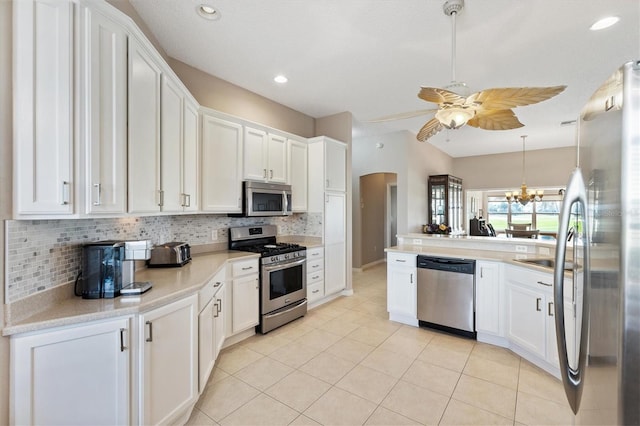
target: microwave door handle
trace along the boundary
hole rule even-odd
[[[287,214],[288,210],[288,199],[286,191],[282,191],[283,199],[284,203],[282,204],[284,205],[283,214]]]
[[[265,266],[263,267],[266,272],[270,272],[275,270],[284,269],[295,266],[303,264],[306,262],[306,258],[304,258],[291,262],[283,263],[271,266]]]
[[[566,395],[573,412],[577,413],[579,406],[584,383],[583,377],[587,350],[588,297],[589,273],[589,239],[588,232],[589,228],[588,217],[586,210],[587,202],[586,189],[580,168],[576,168],[572,174],[567,187],[560,213],[555,257],[554,280],[554,294],[556,337],[561,375]],[[583,251],[583,282],[584,286],[582,308],[582,318],[576,318],[580,323],[581,328],[578,358],[578,364],[574,370],[569,364],[565,331],[564,306],[564,268],[569,225],[572,215],[572,207],[576,202],[582,207]],[[574,245],[578,242],[576,238]]]

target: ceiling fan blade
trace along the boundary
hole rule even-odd
[[[503,109],[499,110],[478,110],[475,116],[466,123],[470,126],[488,130],[505,130],[518,128],[524,126],[518,119],[511,109]]]
[[[418,97],[428,102],[439,104],[462,104],[465,102],[466,98],[448,90],[440,88],[425,87],[421,87]]]
[[[486,110],[501,110],[538,103],[546,100],[562,92],[567,86],[555,86],[553,87],[534,87],[512,88],[497,88],[484,90],[470,95],[466,100],[466,104],[475,104]]]
[[[443,129],[443,125],[435,118],[430,120],[421,128],[416,137],[418,141],[423,142],[427,139],[433,136],[439,132]]]
[[[394,114],[377,118],[370,120],[365,121],[368,123],[386,122],[390,121],[406,119],[420,116],[425,115],[436,112],[438,109],[425,109],[423,110],[419,110],[401,113]]]

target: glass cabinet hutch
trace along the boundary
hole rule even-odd
[[[429,211],[428,219],[430,224],[445,224],[453,230],[458,230],[462,229],[463,204],[462,183],[462,179],[449,175],[434,175],[428,177]]]

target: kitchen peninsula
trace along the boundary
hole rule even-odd
[[[559,378],[559,365],[557,353],[553,302],[553,269],[530,261],[551,260],[555,250],[555,241],[528,239],[416,234],[398,235],[398,246],[387,248],[387,307],[389,319],[414,326],[419,326],[418,303],[418,288],[425,285],[421,280],[418,265],[419,256],[429,256],[452,259],[475,261],[475,276],[473,282],[473,296],[469,302],[469,310],[473,309],[472,320],[479,341],[507,348]],[[574,308],[572,287],[574,271],[565,271],[564,291],[565,317],[568,329],[567,336],[571,353],[574,343],[575,325],[572,321]],[[460,306],[445,306],[445,310],[460,309]]]

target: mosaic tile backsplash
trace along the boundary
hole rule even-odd
[[[219,215],[196,215],[137,217],[102,219],[7,221],[7,263],[7,280],[6,303],[11,303],[38,292],[74,281],[81,266],[81,246],[88,242],[113,239],[120,240],[134,240],[149,239],[155,244],[173,241],[184,241],[193,246],[228,241],[228,227],[246,226],[260,224],[272,224],[278,226],[278,234],[284,236],[294,235],[320,237],[322,230],[322,214],[306,213],[283,217],[255,218],[236,218]],[[211,241],[212,230],[217,230],[217,240]]]

